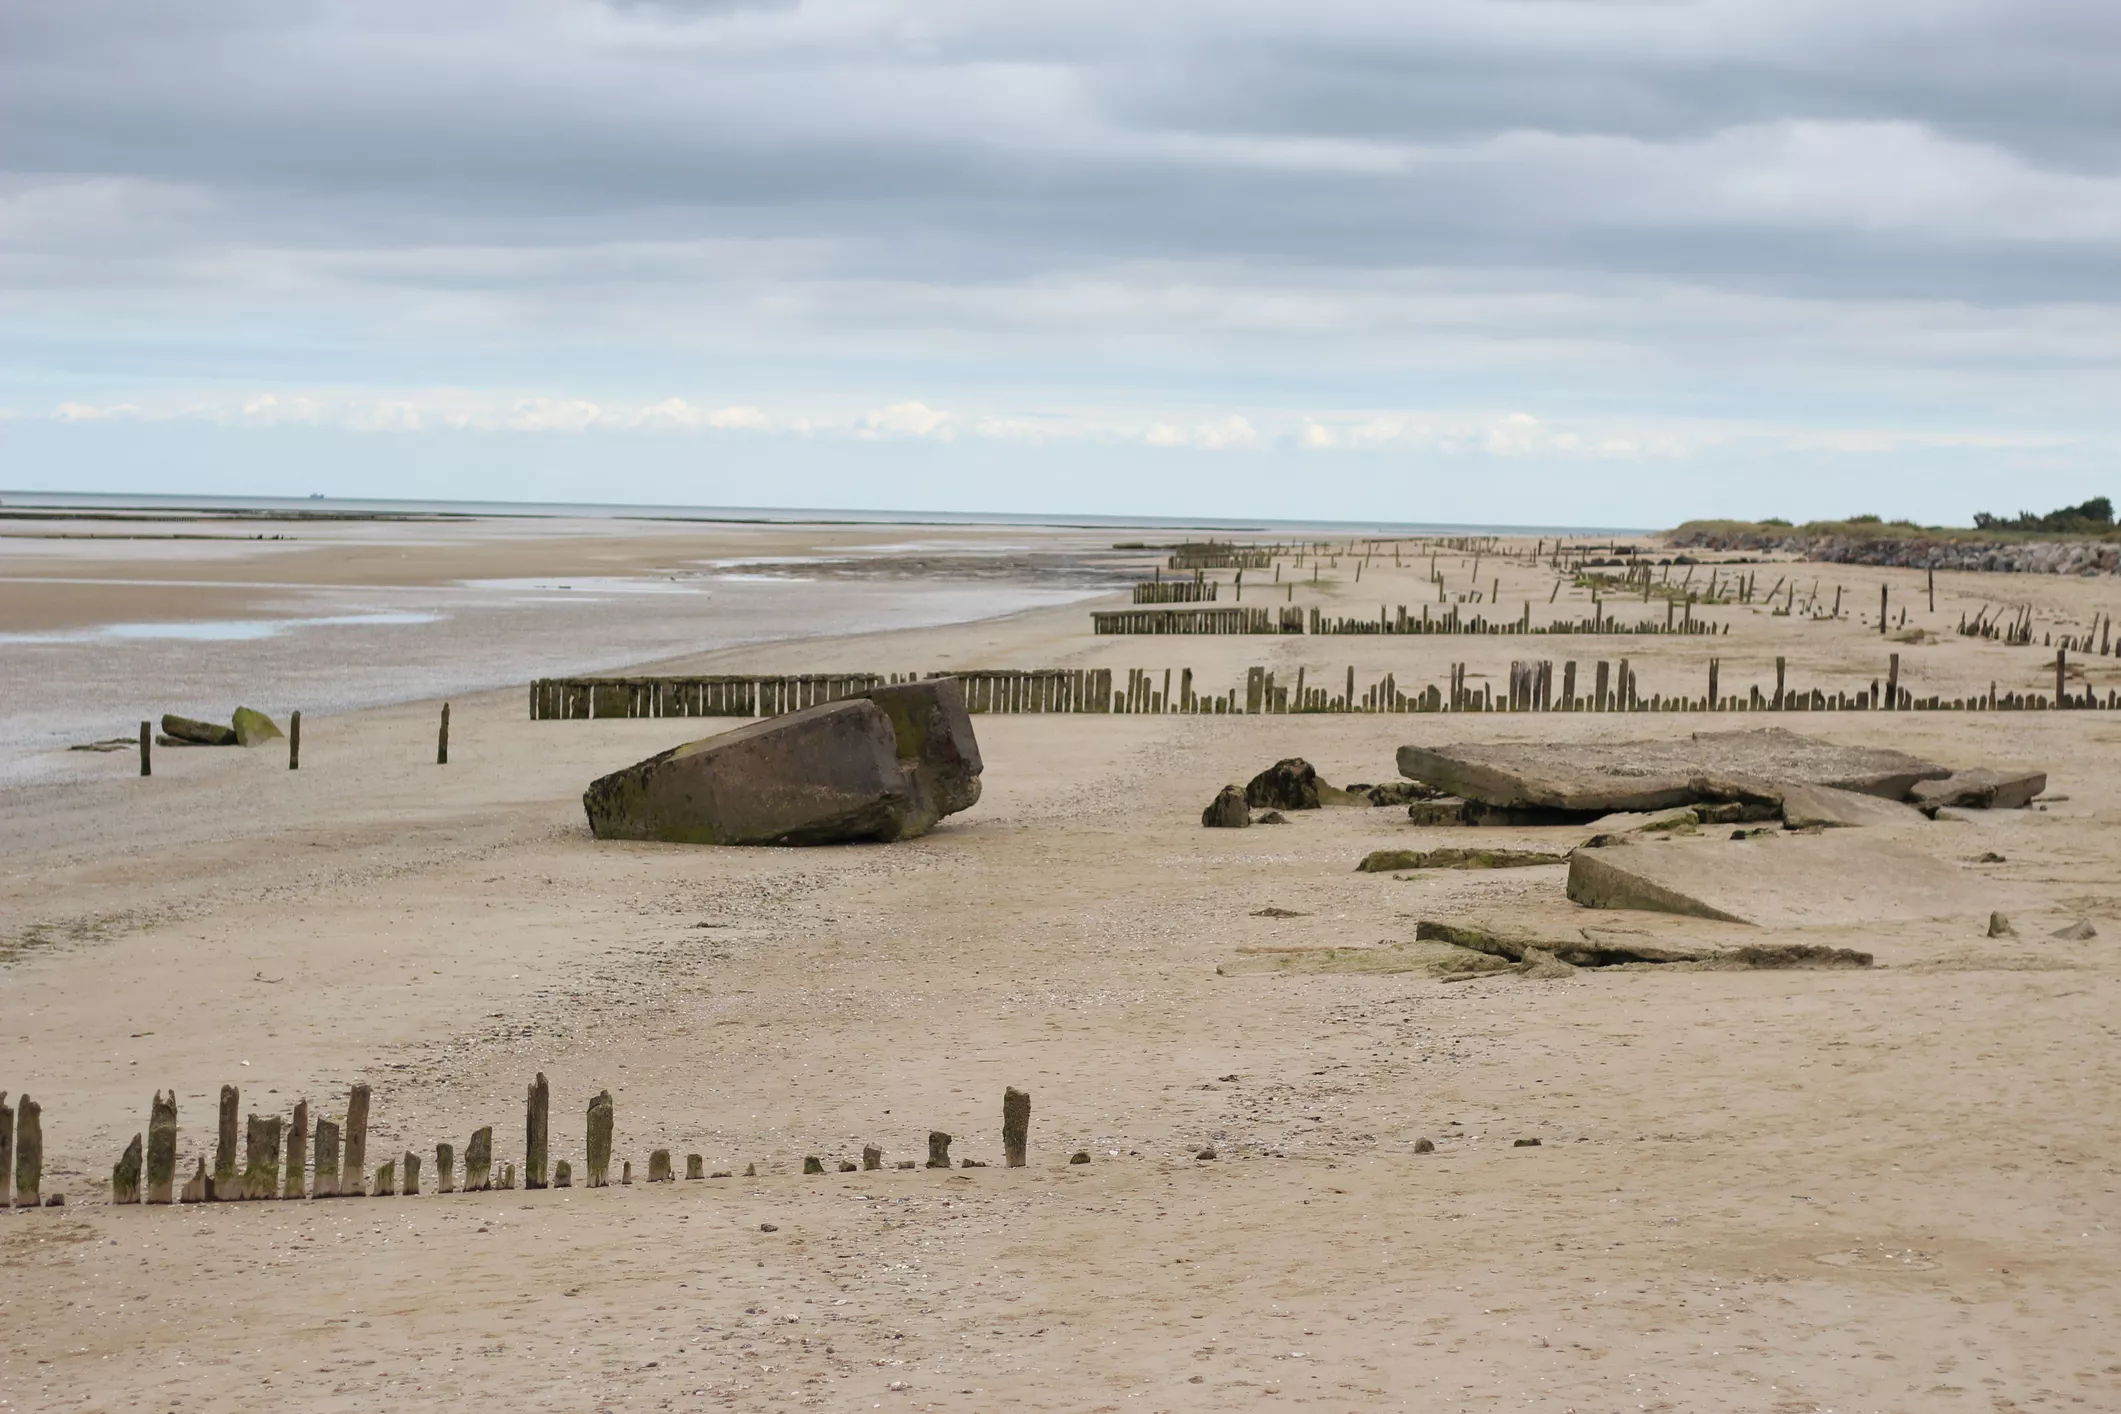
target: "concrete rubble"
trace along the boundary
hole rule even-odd
[[[888,686],[756,723],[671,749],[593,782],[582,798],[595,837],[727,845],[806,845],[907,839],[926,833],[944,816],[967,809],[979,799],[982,763],[960,686],[951,678]]]
[[[1743,841],[1675,840],[1648,847],[1578,849],[1571,857],[1566,895],[1575,902],[1593,908],[1651,910],[1767,927],[1813,927],[1956,917],[1985,918],[1999,906],[2028,902],[2018,890],[1906,847],[1893,836],[1829,832],[1813,835],[1783,835]]]

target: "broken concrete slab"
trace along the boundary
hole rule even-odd
[[[1840,746],[1778,728],[1706,734],[1664,741],[1472,744],[1400,747],[1397,758],[1401,774],[1449,793],[1494,807],[1584,812],[1580,819],[1617,811],[1658,811],[1704,799],[1732,799],[1762,792],[1762,783],[1824,785],[1897,800],[1918,781],[1948,777],[1949,769],[1890,749]]]
[[[1443,796],[1412,802],[1407,809],[1408,818],[1413,825],[1433,827],[1456,827],[1468,824],[1467,815],[1468,802],[1457,796]]]
[[[1871,795],[1824,786],[1792,785],[1782,791],[1782,818],[1790,829],[1906,826],[1927,824],[1924,815],[1912,806]]]
[[[1605,815],[1591,821],[1586,827],[1599,835],[1654,834],[1663,833],[1693,833],[1703,821],[1693,806],[1680,806],[1660,811],[1642,812],[1623,812]]]
[[[1568,855],[1549,852],[1502,849],[1472,849],[1451,847],[1431,850],[1384,850],[1371,852],[1357,865],[1357,871],[1375,873],[1422,869],[1507,869],[1567,863]]]
[[[983,764],[959,679],[946,678],[874,688],[858,695],[876,704],[891,721],[901,763],[911,763],[919,794],[939,818],[969,809],[980,800]]]
[[[253,747],[283,738],[283,732],[266,714],[247,707],[238,706],[232,716],[232,728],[237,744],[246,747]]]
[[[161,733],[175,742],[215,746],[236,745],[239,738],[233,728],[166,713],[161,719]]]
[[[1233,784],[1223,788],[1202,812],[1202,826],[1208,828],[1242,828],[1253,824],[1243,791]]]
[[[1711,948],[1669,948],[1647,943],[1607,943],[1584,937],[1529,937],[1472,923],[1420,920],[1416,928],[1416,939],[1442,942],[1516,962],[1525,961],[1528,949],[1537,949],[1576,967],[1603,967],[1634,963],[1670,963],[1702,960],[1715,956],[1719,950]]]
[[[1910,791],[1909,799],[1915,807],[1928,811],[1949,807],[1980,809],[2014,809],[2026,807],[2046,789],[2047,779],[2045,772],[2027,771],[2004,772],[1981,768],[1956,772],[1942,779],[1918,782]]]
[[[1246,803],[1253,808],[1268,808],[1284,810],[1305,810],[1321,808],[1321,783],[1314,768],[1302,758],[1285,758],[1258,774],[1247,783],[1244,792]]]
[[[2023,894],[1953,864],[1937,860],[1885,835],[1834,832],[1816,835],[1782,835],[1744,841],[1676,840],[1651,848],[1576,851],[1571,857],[1567,896],[1587,908],[1648,910],[1762,926],[1803,927],[1953,917],[1985,917],[1999,904],[2018,905]]]
[[[673,748],[592,783],[582,798],[595,837],[729,845],[800,845],[905,839],[924,833],[941,817],[978,799],[979,758],[956,680],[942,679],[890,689],[884,702],[861,696],[831,702]]]

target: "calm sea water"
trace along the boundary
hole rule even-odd
[[[490,517],[495,516],[626,517],[743,523],[804,524],[1010,525],[1285,535],[1379,533],[1383,534],[1632,535],[1646,532],[1623,527],[1449,524],[1420,522],[1282,521],[1252,519],[1123,517],[1058,513],[1044,516],[861,509],[380,500],[321,497],[267,498],[0,491],[0,514],[8,507],[116,512],[130,510],[251,514],[266,517],[293,514],[352,516]]]

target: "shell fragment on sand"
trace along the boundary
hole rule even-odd
[[[582,798],[595,837],[731,845],[801,845],[906,839],[925,833],[943,816],[968,808],[979,799],[982,764],[959,684],[952,678],[887,687],[752,724],[671,749],[593,782]]]

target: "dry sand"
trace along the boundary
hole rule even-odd
[[[2121,985],[2121,723],[2106,713],[1816,715],[1792,724],[1839,741],[1891,745],[1957,764],[2044,764],[2064,801],[1895,836],[2040,899],[2005,940],[1970,919],[1807,930],[1804,939],[1875,952],[1870,971],[1603,970],[1446,983],[1425,973],[1218,975],[1243,950],[1403,942],[1421,917],[1516,918],[1660,938],[1725,935],[1732,925],[1572,910],[1557,867],[1399,879],[1351,872],[1366,851],[1462,842],[1384,809],[1302,812],[1284,827],[1204,832],[1197,813],[1217,786],[1298,754],[1335,782],[1391,779],[1398,744],[1466,739],[1607,739],[1748,724],[1695,717],[979,717],[986,798],[926,839],[894,846],[788,851],[593,843],[578,804],[588,779],[719,723],[529,721],[516,687],[455,701],[450,765],[432,765],[432,701],[308,718],[299,774],[275,751],[162,751],[149,781],[124,757],[86,757],[0,798],[0,1085],[45,1104],[46,1183],[68,1206],[0,1218],[0,1409],[422,1409],[475,1400],[523,1409],[1134,1409],[1955,1410],[2121,1407],[2115,1136]],[[338,1110],[356,1079],[376,1087],[369,1163],[495,1125],[498,1159],[521,1159],[523,1087],[541,1069],[552,1080],[556,1155],[581,1163],[583,1105],[607,1086],[638,1178],[655,1146],[757,1179],[432,1197],[400,1199],[116,1210],[107,1171],[162,1085],[179,1092],[182,1172],[211,1145],[216,1088],[242,1084],[245,1111]],[[1456,658],[1497,677],[1526,643],[1445,638],[1091,639],[1081,605],[850,640],[749,647],[688,661],[705,670],[991,666],[1195,667],[1203,692],[1240,684],[1247,662],[1424,685]],[[2084,622],[2120,597],[2110,582],[1939,577],[1938,643],[1897,644],[1916,690],[2052,684],[2052,653],[1955,639],[1958,606],[1991,594]],[[1726,692],[1791,659],[1793,682],[1850,687],[1883,671],[1876,631],[1720,609]],[[1632,659],[1646,691],[1699,688],[1704,642],[1536,639],[1534,656]],[[803,1156],[918,1158],[933,1127],[992,1168],[798,1176]],[[1347,611],[1429,595],[1412,566],[1299,594]],[[1032,1092],[1031,1167],[999,1167],[1002,1087]],[[1481,830],[1481,844],[1567,847],[1581,831]],[[1882,574],[1817,566],[1868,608]],[[1544,597],[1552,578],[1517,566],[1501,597]],[[2102,936],[2064,944],[2047,933],[2082,917]]]

